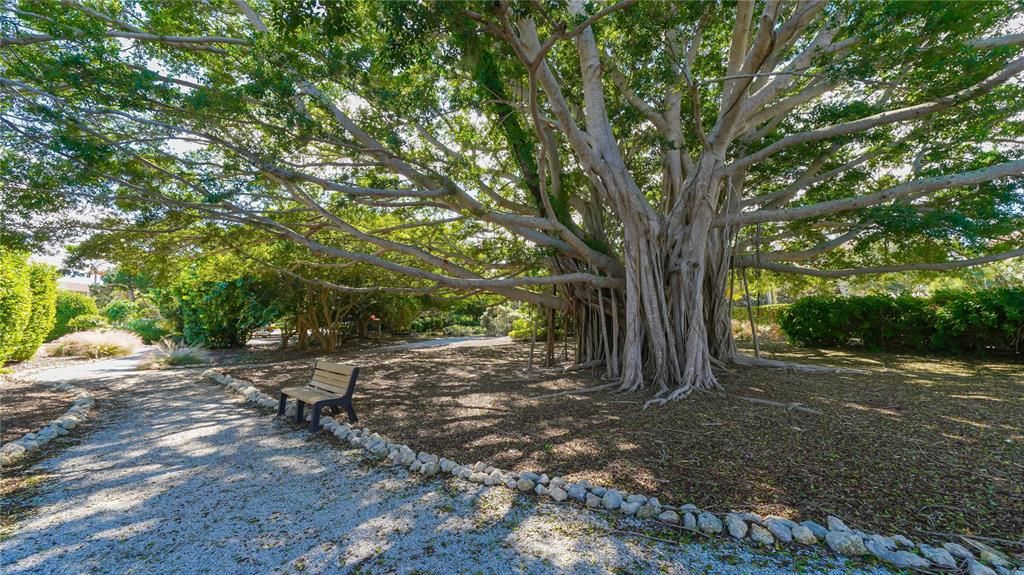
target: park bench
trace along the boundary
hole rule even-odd
[[[358,374],[359,368],[351,365],[322,361],[316,361],[312,378],[306,385],[283,388],[280,395],[278,416],[284,415],[286,411],[287,398],[292,397],[297,401],[296,423],[301,423],[303,419],[304,406],[309,403],[313,410],[310,425],[310,431],[319,431],[321,410],[325,407],[331,407],[334,415],[338,415],[342,407],[346,409],[350,423],[357,423],[357,418],[352,403],[352,399]]]

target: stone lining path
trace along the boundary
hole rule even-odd
[[[137,371],[131,358],[39,372],[35,378],[108,389],[119,401],[98,404],[100,424],[81,441],[37,463],[37,469],[53,476],[36,488],[28,502],[33,510],[18,523],[12,536],[0,543],[0,570],[5,574],[72,574],[455,573],[698,573],[772,575],[788,573],[884,574],[884,569],[855,567],[835,558],[789,553],[761,554],[744,545],[696,542],[675,546],[615,533],[611,517],[564,505],[547,505],[511,492],[455,481],[422,482],[402,469],[375,466],[324,434],[313,436],[229,396],[222,388],[204,383],[194,371]]]

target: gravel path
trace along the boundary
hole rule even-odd
[[[453,573],[694,573],[773,575],[786,573],[887,574],[879,568],[856,568],[839,560],[791,553],[760,554],[738,544],[691,542],[678,547],[610,532],[631,527],[609,523],[612,518],[568,505],[544,504],[501,488],[488,488],[462,482],[423,482],[401,469],[376,466],[322,434],[314,437],[226,395],[222,388],[199,382],[197,372],[136,372],[134,359],[122,359],[50,370],[35,375],[37,379],[106,388],[119,399],[115,405],[99,403],[101,423],[83,440],[38,463],[35,469],[52,475],[32,492],[30,513],[18,523],[14,535],[0,543],[0,570],[5,574],[73,574]]]

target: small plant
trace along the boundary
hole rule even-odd
[[[49,349],[49,354],[53,356],[76,356],[97,358],[102,357],[114,357],[128,355],[143,345],[141,339],[133,333],[121,330],[92,330],[68,334],[53,342]]]
[[[209,363],[211,358],[209,351],[198,345],[190,346],[170,338],[164,338],[157,343],[158,356],[149,367],[155,368],[202,364]]]
[[[77,332],[95,330],[111,327],[105,316],[90,314],[73,317],[67,324],[67,331],[72,332]]]

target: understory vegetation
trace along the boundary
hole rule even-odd
[[[940,291],[929,297],[875,295],[855,296],[813,296],[800,299],[781,312],[778,323],[791,342],[805,347],[839,347],[858,344],[872,350],[900,350],[954,353],[1020,355],[1024,350],[1024,286],[976,291]]]
[[[75,356],[93,358],[125,356],[131,354],[142,346],[143,342],[136,334],[122,330],[112,329],[105,329],[75,332],[67,334],[50,343],[49,354],[55,356]]]

